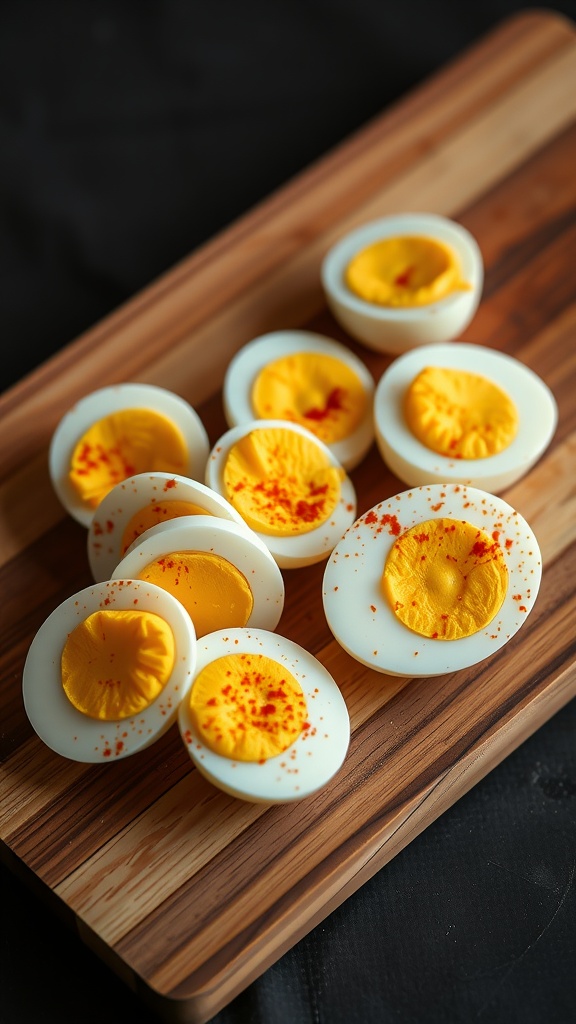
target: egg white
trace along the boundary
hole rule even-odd
[[[125,758],[152,744],[175,722],[180,701],[191,683],[196,661],[196,635],[190,618],[177,600],[161,588],[140,581],[125,579],[96,584],[73,595],[60,604],[46,619],[34,637],[26,658],[23,674],[23,696],[26,713],[35,731],[45,744],[61,756],[80,762],[103,763]],[[83,714],[70,702],[62,686],[61,671],[61,654],[69,633],[89,615],[103,609],[154,611],[171,625],[175,641],[175,663],[170,679],[153,703],[143,711],[118,721],[100,721]]]
[[[252,591],[253,606],[247,625],[272,630],[276,628],[284,608],[285,592],[284,580],[277,564],[264,544],[246,526],[212,516],[193,515],[181,517],[161,523],[147,531],[132,544],[113,572],[111,578],[136,577],[151,562],[179,551],[198,551],[216,554],[229,561],[244,575]]]
[[[338,359],[350,368],[360,380],[366,396],[366,410],[362,421],[352,434],[327,445],[344,468],[350,470],[360,463],[368,451],[374,439],[372,408],[374,389],[374,379],[365,364],[345,345],[323,335],[303,330],[292,329],[276,331],[257,337],[243,346],[232,359],[226,372],[223,385],[223,401],[225,417],[229,427],[251,422],[256,416],[251,399],[252,387],[258,375],[270,362],[287,355],[304,352],[328,355]]]
[[[180,706],[178,720],[181,736],[192,761],[208,780],[228,794],[247,801],[261,803],[281,803],[305,798],[326,785],[344,763],[350,739],[350,722],[347,707],[338,685],[323,665],[305,649],[284,637],[267,631],[244,628],[211,633],[199,640],[195,676],[212,661],[229,654],[261,654],[283,664],[301,685],[307,704],[307,721],[311,724],[286,751],[261,763],[236,761],[213,752],[195,731],[189,709],[189,699],[184,699]]]
[[[382,673],[411,677],[438,675],[471,666],[492,655],[508,642],[523,625],[535,602],[541,581],[542,561],[538,543],[532,530],[521,515],[502,499],[479,489],[457,484],[440,485],[434,484],[405,491],[381,502],[358,518],[336,547],[325,568],[322,590],[324,610],[329,628],[340,645],[356,660]],[[496,530],[508,572],[508,587],[502,606],[492,621],[476,634],[456,640],[428,639],[407,628],[395,615],[381,591],[380,581],[387,556],[396,540],[392,523],[385,524],[380,521],[382,516],[395,516],[403,533],[420,522],[445,517],[466,521],[492,535]],[[374,515],[380,522],[370,523]]]
[[[173,500],[191,502],[209,514],[234,522],[243,529],[247,529],[246,523],[228,501],[201,482],[175,474],[161,473],[142,473],[119,483],[103,498],[95,511],[88,529],[87,542],[88,559],[93,578],[98,581],[109,579],[122,557],[121,547],[124,530],[132,517],[149,505]]]
[[[482,346],[458,342],[415,349],[395,359],[380,379],[375,392],[374,415],[377,446],[386,464],[401,481],[414,487],[428,483],[460,482],[497,493],[510,486],[530,470],[547,448],[554,434],[558,419],[557,405],[552,393],[538,375],[513,357]],[[423,445],[410,430],[403,413],[404,396],[413,379],[427,366],[459,369],[482,375],[501,387],[515,403],[520,418],[517,434],[508,447],[498,454],[479,459],[452,459],[435,452]]]
[[[123,383],[102,388],[80,399],[60,420],[52,436],[49,449],[49,472],[52,484],[58,498],[69,514],[84,526],[89,526],[95,510],[82,501],[70,483],[68,477],[73,451],[80,438],[97,421],[119,410],[131,408],[149,408],[169,418],[180,430],[185,438],[188,455],[188,463],[182,475],[197,479],[203,479],[206,461],[210,446],[206,430],[197,412],[183,398],[161,387],[140,383]]]
[[[296,568],[312,564],[325,559],[356,516],[357,501],[355,487],[346,473],[341,483],[340,499],[332,514],[326,522],[304,534],[285,537],[273,536],[257,531],[252,531],[268,549],[280,568]],[[254,420],[230,429],[217,441],[209,455],[206,467],[206,484],[226,498],[226,491],[223,480],[226,459],[231,448],[242,438],[253,430],[269,428],[280,428],[303,434],[324,451],[331,466],[342,467],[328,447],[305,428],[295,423],[275,419],[270,420]]]

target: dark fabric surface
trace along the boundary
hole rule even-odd
[[[5,0],[0,9],[0,294],[3,347],[1,389],[8,386],[425,78],[509,14],[533,5],[485,0],[479,5],[411,0],[395,4],[373,0],[297,0],[199,3],[68,0]],[[575,952],[576,948],[576,708],[573,701],[214,1019],[217,1024],[492,1024],[573,1024],[576,1020]],[[0,1020],[5,1024],[115,1024],[155,1022],[156,1017],[5,868],[1,868]],[[576,21],[576,1],[555,6]]]

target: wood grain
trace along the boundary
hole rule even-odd
[[[203,1023],[384,864],[576,693],[574,618],[576,607],[576,345],[576,175],[576,34],[573,26],[553,14],[537,12],[512,18],[428,82],[0,397],[4,443],[0,456],[0,576],[4,601],[0,656],[2,713],[0,851],[10,866],[26,875],[104,959],[166,1019]],[[319,279],[319,264],[329,245],[349,227],[388,212],[420,208],[456,217],[478,237],[487,277],[481,306],[464,339],[512,353],[537,372],[555,392],[560,412],[557,434],[543,460],[504,496],[531,523],[545,559],[543,584],[528,628],[487,662],[449,676],[412,680],[384,677],[354,662],[333,640],[321,610],[322,565],[285,572],[286,604],[279,631],[312,651],[338,680],[350,711],[353,737],[344,767],[326,790],[294,806],[254,807],[221,794],[193,770],[175,728],[149,749],[113,765],[80,766],[53,755],[33,734],[23,710],[20,685],[24,657],[35,631],[58,602],[90,582],[84,529],[67,518],[51,491],[46,464],[47,443],[58,420],[75,399],[105,383],[126,379],[150,381],[174,389],[197,406],[213,442],[225,428],[220,389],[228,359],[247,339],[274,328],[307,327],[346,341],[378,379],[391,360],[357,346],[338,328],[324,305]],[[403,488],[373,449],[353,474],[361,511]]]

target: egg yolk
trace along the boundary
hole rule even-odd
[[[134,610],[110,610],[97,611],[78,624],[67,637],[61,656],[61,675],[63,688],[70,702],[82,713],[92,718],[108,721],[120,720],[143,711],[157,698],[170,678],[174,664],[175,652],[174,636],[168,623],[157,614]]]
[[[299,433],[281,428],[263,428],[254,430],[232,446],[224,464],[223,479],[226,496],[250,527],[265,534],[276,536],[288,536],[304,534],[326,522],[338,504],[344,471],[339,467],[331,465],[327,456],[314,441]]]
[[[348,286],[356,295],[368,302],[391,307],[413,307],[427,305],[435,302],[458,290],[469,290],[471,286],[463,280],[455,252],[447,245],[433,238],[414,236],[400,236],[380,240],[368,245],[353,257],[346,268],[345,279]]]
[[[306,700],[300,684],[282,664],[261,654],[224,655],[209,664],[198,674],[191,691],[190,700],[191,717],[196,730],[210,750],[234,760],[261,762],[284,752],[308,726]]]
[[[81,500],[91,507],[96,507],[109,491],[119,482],[142,472],[161,471],[171,473],[184,473],[187,466],[187,445],[183,435],[179,429],[169,418],[154,410],[145,408],[133,408],[116,411],[93,423],[78,441],[72,454],[69,475],[70,482]]]
[[[453,458],[476,459],[485,458],[503,451],[516,436],[519,422],[518,411],[513,401],[498,385],[482,375],[457,369],[438,367],[425,367],[412,381],[405,394],[404,411],[408,426],[417,439],[428,448],[440,454]]]
[[[139,510],[129,521],[124,530],[121,545],[121,556],[125,554],[130,545],[144,532],[162,522],[189,515],[207,515],[212,514],[194,503],[180,500],[172,500],[163,502],[155,502]]]
[[[383,593],[394,613],[403,624],[416,633],[434,639],[455,640],[474,634],[486,626],[498,612],[505,598],[508,582],[508,573],[500,545],[484,531],[465,521],[439,518],[420,523],[399,536],[387,556],[381,583]]]
[[[161,587],[176,597],[185,608],[193,622],[198,638],[210,632],[231,627],[242,627],[247,624],[253,608],[253,593],[246,578],[237,567],[220,555],[211,552],[195,551],[179,551],[152,561],[138,574],[138,578]]]
[[[252,391],[252,403],[256,417],[263,419],[269,418],[284,419],[303,425],[328,445],[339,441],[353,433],[361,423],[366,409],[367,396],[359,376],[339,358],[323,353],[298,352],[276,359],[265,367],[256,377]]]

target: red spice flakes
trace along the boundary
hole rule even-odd
[[[377,610],[375,605],[371,604],[370,607],[370,611],[371,609],[372,613],[375,613],[376,611]]]
[[[527,612],[527,610],[526,606],[522,605],[520,605],[519,608],[519,610],[525,613]]]
[[[171,480],[165,482],[164,490],[166,491],[174,488],[177,487],[177,483],[175,479],[171,479]]]
[[[305,418],[317,422],[327,419],[331,413],[339,412],[345,409],[344,398],[346,394],[346,390],[340,387],[334,387],[327,397],[325,406],[323,408],[317,407],[312,407],[303,414]]]
[[[397,536],[401,533],[401,526],[396,516],[397,515],[384,514],[381,518],[381,522],[382,526],[389,526],[389,531],[390,535]]]
[[[407,267],[404,271],[397,275],[394,279],[394,284],[400,287],[407,287],[409,283],[410,278],[416,268],[412,265]]]
[[[512,539],[508,538],[505,542],[505,546],[508,551],[512,547],[514,542]]]
[[[401,531],[401,526],[396,515],[387,513],[382,514],[380,518],[372,508],[363,518],[363,522],[367,525],[372,526],[377,526],[376,532],[379,533],[385,527],[389,527],[389,534],[395,536],[399,535]]]

